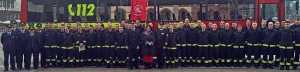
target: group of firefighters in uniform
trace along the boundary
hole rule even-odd
[[[155,68],[158,63],[158,68],[177,68],[178,66],[185,67],[198,67],[202,66],[209,67],[213,66],[220,67],[231,67],[229,66],[240,67],[245,66],[249,69],[252,65],[257,68],[262,65],[262,68],[268,68],[272,69],[279,66],[281,71],[284,69],[289,70],[290,66],[295,70],[299,64],[300,42],[300,20],[296,19],[293,26],[290,22],[281,21],[269,22],[262,20],[259,28],[258,22],[247,20],[246,25],[244,28],[233,21],[232,25],[221,20],[219,27],[215,23],[209,22],[208,27],[199,20],[195,23],[187,20],[182,21],[177,24],[167,23],[160,23],[158,30],[153,31],[155,35],[155,39],[156,58],[154,62],[151,66]],[[49,23],[45,24],[45,29],[42,29],[42,24],[38,23],[35,31],[34,24],[30,23],[28,30],[25,23],[21,23],[19,28],[16,27],[17,22],[13,20],[11,22],[7,27],[7,31],[1,34],[1,43],[3,44],[4,58],[4,63],[5,71],[7,71],[9,67],[9,62],[11,70],[15,70],[15,61],[17,64],[17,69],[22,69],[24,60],[24,68],[30,71],[31,57],[33,57],[33,68],[37,69],[40,63],[41,67],[72,67],[95,66],[99,67],[104,65],[108,68],[113,67],[122,67],[130,66],[130,70],[134,67],[139,70],[140,60],[140,48],[142,48],[141,41],[141,34],[144,30],[139,21],[128,23],[124,21],[114,27],[109,22],[106,30],[103,24],[96,23],[95,26],[85,24],[82,27],[79,21],[73,27],[68,23],[61,22],[60,28],[55,24]],[[153,27],[152,23],[147,24]]]

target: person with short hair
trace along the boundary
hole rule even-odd
[[[16,33],[17,32],[12,31],[12,25],[10,24],[9,23],[6,27],[6,32],[2,33],[1,38],[1,42],[3,46],[4,64],[4,71],[8,71],[9,65],[10,63],[10,69],[12,70],[16,70],[15,65],[15,58],[16,48],[18,37]]]

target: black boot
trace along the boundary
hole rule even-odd
[[[234,63],[234,67],[238,67],[238,63],[236,63],[238,62]]]
[[[148,63],[145,62],[144,65],[145,66],[144,69],[148,69]]]
[[[264,69],[266,69],[267,65],[267,64],[264,63],[262,67]]]
[[[181,67],[186,67],[185,62],[181,62]]]
[[[111,68],[111,64],[109,63],[107,63],[106,66],[106,68]]]
[[[79,63],[77,62],[74,63],[74,68],[78,68],[79,67]]]
[[[275,67],[279,67],[279,61],[275,61],[274,64]]]
[[[50,67],[55,68],[56,66],[56,62],[54,62],[56,61],[52,62],[52,66]]]
[[[284,68],[284,66],[282,65],[280,65],[280,70],[283,70]]]
[[[249,63],[247,63],[247,68],[250,68],[251,64]]]
[[[255,68],[259,68],[259,64],[257,63],[254,64]]]
[[[269,64],[269,68],[271,69],[275,69],[274,68],[272,64]]]
[[[294,65],[292,70],[296,70],[297,69],[297,65]]]
[[[70,68],[73,68],[74,67],[74,63],[72,62],[69,63]]]
[[[290,66],[286,66],[286,70],[290,70],[290,67],[289,69]]]

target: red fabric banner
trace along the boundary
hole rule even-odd
[[[147,6],[148,2],[147,0],[131,0],[131,15],[130,20],[135,20],[146,21],[147,19],[147,12],[146,14],[147,10]]]

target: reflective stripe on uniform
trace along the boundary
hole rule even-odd
[[[69,49],[73,49],[75,47],[66,47]]]
[[[265,44],[262,45],[265,47],[276,47],[277,45]]]
[[[49,46],[52,48],[57,48],[57,46]]]
[[[50,46],[44,46],[44,48],[50,48]]]
[[[63,49],[67,49],[67,47],[60,47]]]
[[[211,47],[219,47],[220,45],[221,44],[218,44],[214,45],[208,45]]]
[[[300,65],[300,62],[294,62],[295,65]]]
[[[276,47],[276,45],[269,45],[269,47]]]
[[[168,49],[172,50],[176,50],[178,48],[174,47],[168,47]]]
[[[268,47],[268,44],[263,44],[264,47]]]
[[[279,46],[279,48],[284,49],[293,49],[293,47],[291,46]]]
[[[248,46],[261,46],[261,44],[257,44],[247,43]]]
[[[198,44],[192,44],[192,46],[198,46]]]
[[[107,45],[102,46],[105,48],[106,48],[110,47]]]
[[[244,46],[233,46],[233,48],[244,48]]]
[[[126,48],[126,46],[122,46],[119,48]]]
[[[176,44],[176,46],[182,46],[180,44]]]
[[[295,44],[295,46],[300,46],[300,44]]]
[[[231,47],[233,45],[231,44],[221,44],[221,46],[226,47]]]
[[[197,46],[202,47],[208,47],[210,45],[206,45],[200,44]]]
[[[182,46],[187,46],[187,44],[182,44]]]
[[[283,46],[279,46],[279,48],[284,49],[286,48]]]
[[[294,47],[291,46],[287,47],[287,49],[294,49],[292,48]]]
[[[286,64],[284,62],[280,62],[280,66],[281,64],[282,66]]]
[[[112,48],[113,48],[116,46],[114,45],[109,46]]]
[[[187,44],[187,46],[192,46],[192,44]]]

